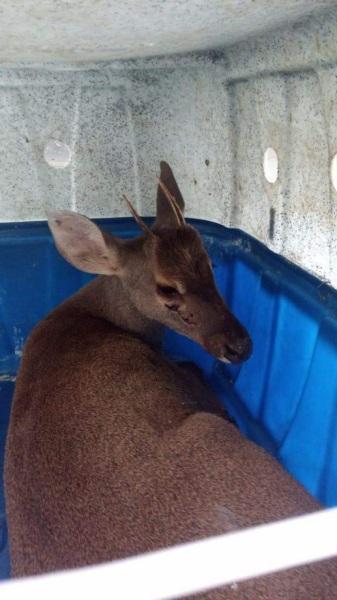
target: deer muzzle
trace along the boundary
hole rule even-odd
[[[207,336],[203,344],[207,351],[220,360],[226,363],[240,363],[249,359],[252,353],[253,347],[252,341],[247,331],[232,314],[230,315],[230,319],[226,318],[224,323],[221,329]]]

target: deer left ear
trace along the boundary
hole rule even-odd
[[[160,175],[157,193],[157,214],[154,228],[166,227],[173,228],[179,228],[185,224],[183,213],[184,209],[184,201],[169,164],[163,161],[160,164]]]

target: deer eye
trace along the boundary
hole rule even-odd
[[[175,287],[167,286],[157,285],[157,292],[168,297],[176,295],[178,293]]]

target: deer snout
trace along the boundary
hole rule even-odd
[[[235,333],[227,331],[215,333],[207,339],[204,345],[210,353],[223,362],[228,363],[239,363],[247,360],[251,355],[253,346],[251,338],[245,328],[239,325],[239,331]]]
[[[224,349],[223,358],[218,357],[225,362],[227,361],[233,363],[242,362],[246,360],[251,356],[253,347],[251,339],[247,333],[243,338],[230,342],[226,341],[224,345]]]

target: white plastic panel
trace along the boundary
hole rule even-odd
[[[104,60],[152,56],[206,49],[230,44],[248,37],[283,25],[323,8],[334,4],[334,0],[257,0],[214,0],[210,2],[197,0],[130,0],[119,1],[114,0],[44,0],[2,0],[0,26],[0,64],[15,64],[20,61],[40,63],[48,61],[63,64],[69,62],[76,64]]]
[[[94,72],[55,73],[28,71],[8,71],[3,74],[4,87],[0,87],[0,97],[4,100],[2,108],[2,147],[10,149],[0,154],[1,206],[1,221],[45,218],[45,211],[51,208],[71,208],[84,212],[90,216],[116,216],[125,214],[125,207],[121,199],[126,192],[143,213],[153,214],[159,160],[164,158],[172,163],[186,197],[188,213],[192,216],[227,221],[230,213],[231,193],[231,153],[228,92],[223,84],[223,67],[211,69],[207,66],[186,69],[116,72],[110,68]],[[45,147],[53,140],[67,144],[73,153],[68,168],[56,169],[48,165],[44,158]]]
[[[75,70],[72,66],[4,69],[0,73],[0,221],[42,219],[49,208],[70,208],[92,216],[124,216],[128,213],[121,199],[123,193],[128,194],[142,214],[153,215],[159,160],[164,159],[171,163],[186,199],[187,215],[208,219],[244,229],[277,251],[337,286],[337,193],[331,182],[330,163],[337,150],[337,126],[335,117],[337,97],[337,10],[331,8],[326,12],[258,39],[239,43],[225,50],[188,56],[87,65]],[[53,168],[44,158],[46,147],[56,141],[67,145],[71,155],[69,164],[63,168]],[[278,178],[273,184],[267,181],[263,171],[264,152],[271,147],[276,151],[278,159]],[[283,17],[290,7],[299,9],[301,2],[282,3]],[[233,2],[233,24],[238,24],[238,4]]]

